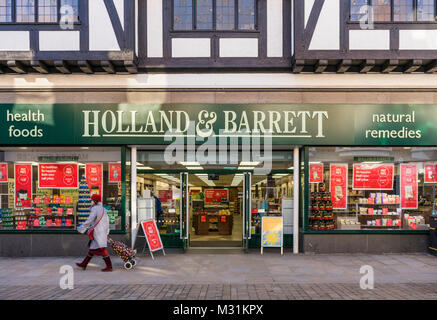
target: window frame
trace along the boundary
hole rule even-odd
[[[259,5],[259,0],[254,0],[255,4],[254,23],[254,29],[239,29],[238,0],[234,0],[234,29],[223,30],[221,29],[217,29],[217,17],[216,19],[217,11],[216,0],[212,0],[213,9],[212,16],[212,29],[197,29],[197,0],[192,0],[192,29],[180,30],[175,29],[175,19],[174,0],[171,0],[171,32],[181,33],[192,32],[200,33],[205,32],[212,33],[210,32],[221,33],[256,33],[260,32],[258,23],[259,21],[258,15],[259,11],[258,7]]]
[[[38,18],[39,18],[38,14],[39,6],[39,0],[35,0],[34,18],[34,22],[17,22],[16,17],[16,13],[17,9],[16,4],[16,0],[11,0],[12,6],[12,11],[11,22],[0,22],[0,26],[3,25],[57,25],[60,23],[61,19],[61,11],[60,13],[61,5],[61,0],[57,0],[57,21],[55,22],[40,22]],[[81,23],[80,17],[81,7],[81,2],[82,1],[78,0],[77,12],[78,12],[77,20],[72,24],[76,25],[80,25]]]
[[[413,21],[401,21],[403,20],[395,21],[394,18],[394,0],[390,0],[390,21],[373,21],[373,23],[378,24],[430,24],[437,23],[437,0],[433,0],[434,2],[434,20],[417,20],[418,15],[417,12],[417,6],[418,0],[413,0]],[[352,20],[351,4],[351,0],[348,3],[348,23],[360,23],[360,21]],[[368,6],[370,6],[372,0],[366,0]]]

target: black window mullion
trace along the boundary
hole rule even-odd
[[[34,23],[38,23],[39,22],[38,15],[39,7],[38,0],[35,0],[34,7],[35,5],[34,12]]]
[[[12,22],[16,23],[16,0],[12,0],[11,4],[12,6]]]
[[[59,23],[61,20],[61,0],[57,0],[57,22]]]
[[[238,0],[235,0],[234,3],[234,24],[235,22],[234,30],[239,30],[239,11],[238,4],[239,6]]]
[[[216,24],[217,22],[216,16],[217,14],[217,5],[216,0],[212,0],[213,11],[212,12],[212,28],[213,30],[217,30]]]
[[[390,13],[391,17],[390,18],[390,22],[393,22],[394,20],[394,0],[390,0],[390,4],[391,8]]]
[[[196,0],[192,0],[192,16],[193,30],[196,30],[197,28],[197,5]]]

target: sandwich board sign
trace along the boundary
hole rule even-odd
[[[281,255],[283,255],[283,217],[279,217],[263,216],[262,219],[261,242],[261,254],[263,254],[263,247],[276,247],[281,248]]]
[[[162,250],[165,256],[165,253],[163,245],[156,223],[155,219],[147,219],[149,220],[144,220],[140,222],[138,227],[136,228],[134,236],[135,240],[134,245],[137,237],[143,237],[143,236],[138,236],[139,226],[143,230],[144,234],[144,238],[145,238],[151,255],[154,260],[153,252],[157,251]]]

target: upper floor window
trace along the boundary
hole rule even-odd
[[[59,22],[62,14],[72,14],[74,23],[79,21],[79,9],[78,0],[0,0],[0,23],[55,23]]]
[[[426,21],[436,21],[436,0],[351,0],[351,10],[350,15],[351,21],[361,21],[371,14],[374,22],[412,22],[417,21],[421,22]]]
[[[256,4],[257,0],[173,0],[173,30],[215,30],[219,31],[224,30],[256,30]]]

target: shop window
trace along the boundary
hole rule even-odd
[[[29,147],[11,148],[0,148],[0,230],[32,231],[49,230],[74,230],[88,218],[91,204],[90,198],[93,193],[102,194],[103,204],[108,211],[110,230],[122,230],[122,218],[123,210],[121,206],[121,158],[120,148],[91,148],[55,147],[33,148]]]
[[[436,0],[351,0],[350,5],[350,21],[363,21],[367,16],[372,15],[371,17],[374,22],[396,22],[435,21],[436,13]],[[369,7],[371,10],[369,13]]]
[[[383,147],[376,148],[364,147],[315,147],[309,149],[309,211],[308,229],[325,231],[336,230],[427,230],[429,226],[429,217],[435,211],[437,174],[437,152],[435,148]]]
[[[209,30],[256,30],[256,0],[173,0],[173,30],[178,31]]]
[[[72,20],[75,22],[79,22],[79,0],[0,0],[0,23],[58,23],[63,15],[67,14],[72,16]]]

